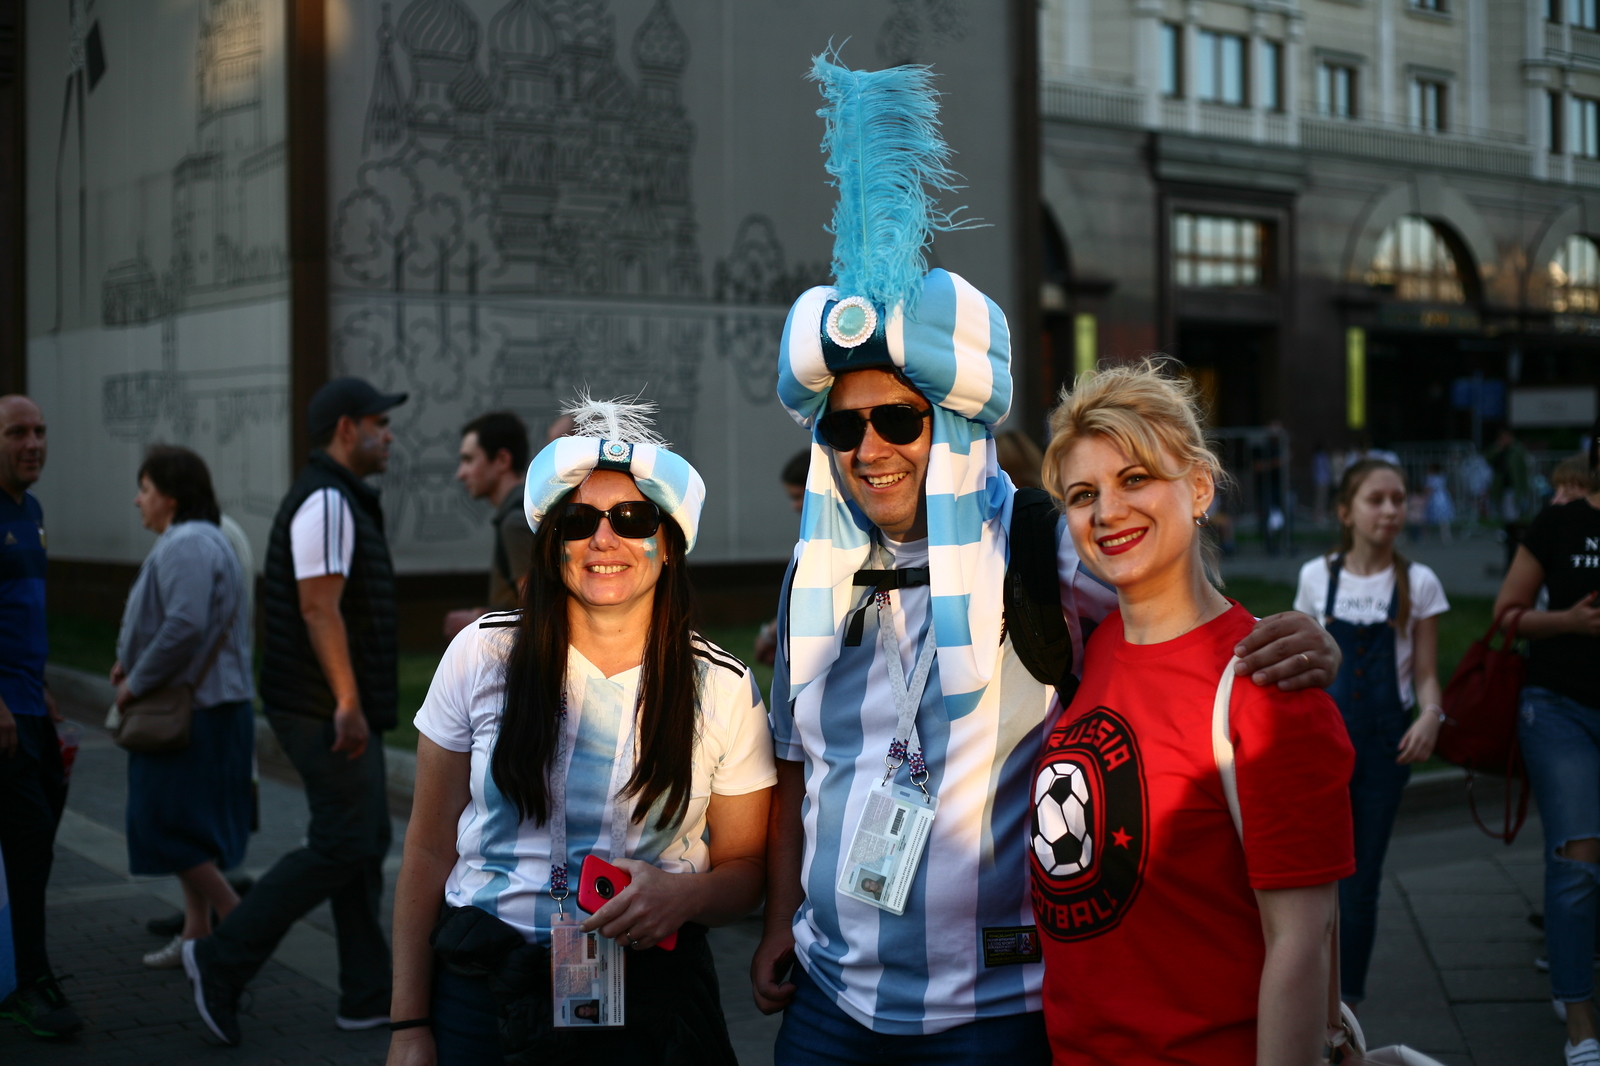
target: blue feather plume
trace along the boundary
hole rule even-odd
[[[822,148],[828,158],[825,167],[840,195],[829,230],[835,235],[832,269],[840,294],[864,296],[890,313],[898,305],[913,318],[927,268],[925,252],[934,231],[957,230],[971,223],[953,218],[958,211],[940,211],[929,189],[953,191],[960,176],[947,166],[951,152],[939,131],[938,104],[931,67],[909,64],[874,72],[852,71],[838,64],[836,51],[815,57],[809,77],[818,83],[827,104],[817,114],[827,122]]]

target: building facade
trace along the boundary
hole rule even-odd
[[[1564,447],[1593,408],[1600,367],[1600,30],[1593,0],[1046,0],[1041,10],[1042,186],[1047,218],[1044,305],[1053,385],[1096,360],[1166,351],[1190,367],[1220,428],[1285,423],[1300,458],[1322,445],[1486,439],[1507,423],[1538,433],[1549,447]]]

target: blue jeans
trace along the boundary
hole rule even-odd
[[[997,1066],[1032,1066],[1049,1063],[1051,1057],[1042,1012],[981,1019],[931,1035],[892,1035],[873,1032],[845,1013],[796,965],[792,979],[798,990],[786,1011],[774,1050],[774,1066],[834,1066],[840,1064],[875,1066],[904,1063],[908,1066],[959,1066],[988,1063]]]
[[[1569,841],[1600,838],[1600,710],[1534,685],[1522,690],[1518,736],[1539,809],[1545,840],[1545,930],[1554,998],[1571,1004],[1593,998],[1593,955],[1600,898],[1600,864],[1577,861],[1557,853]]]
[[[1401,717],[1380,733],[1366,732],[1351,737],[1356,750],[1356,762],[1349,788],[1354,832],[1356,874],[1339,882],[1339,933],[1341,998],[1354,1005],[1365,999],[1365,985],[1375,940],[1377,913],[1385,856],[1411,767],[1397,764],[1398,739],[1408,725]]]
[[[502,1062],[496,1004],[490,992],[488,978],[468,978],[453,974],[438,966],[435,970],[431,1014],[438,1066],[486,1066]]]

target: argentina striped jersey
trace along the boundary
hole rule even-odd
[[[790,700],[786,665],[780,655],[774,680],[772,722],[778,758],[804,763],[805,797],[802,809],[805,846],[801,875],[807,897],[794,922],[797,956],[811,978],[858,1022],[886,1035],[934,1033],[978,1019],[1040,1010],[1041,965],[983,966],[983,929],[1034,925],[1026,854],[1030,809],[1030,774],[1054,708],[1054,689],[1035,680],[1017,658],[1008,637],[997,647],[994,674],[975,705],[953,717],[942,694],[937,657],[922,697],[917,723],[930,775],[927,787],[940,800],[936,821],[904,915],[899,917],[839,894],[836,888],[850,840],[870,788],[880,780],[897,715],[878,638],[879,612],[868,609],[859,647],[843,647],[831,669]],[[1087,631],[1116,606],[1115,593],[1080,570],[1063,523],[1057,529],[1063,606],[1073,638],[1074,661],[1079,663]],[[890,592],[902,663],[908,672],[929,631],[927,587]],[[896,568],[928,566],[926,542],[890,546]],[[787,604],[779,607],[781,648],[788,617]]]
[[[549,895],[551,837],[546,826],[520,821],[517,809],[497,788],[489,767],[505,701],[505,662],[515,637],[518,612],[489,613],[457,635],[440,664],[415,723],[420,733],[447,750],[470,754],[470,801],[457,823],[457,860],[445,883],[445,901],[454,907],[476,906],[498,916],[531,940],[549,943],[550,918],[557,908]],[[693,644],[701,688],[690,800],[682,821],[663,830],[655,825],[661,804],[626,830],[626,855],[673,873],[703,872],[710,868],[705,821],[712,794],[741,795],[772,786],[776,778],[764,708],[750,671],[723,649],[696,635]],[[570,871],[577,871],[588,853],[611,861],[612,785],[616,760],[633,757],[633,722],[640,668],[606,677],[575,649],[570,649],[567,672],[567,858]]]

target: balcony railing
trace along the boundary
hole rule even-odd
[[[1423,132],[1413,127],[1365,120],[1342,120],[1309,113],[1298,115],[1266,113],[1202,103],[1196,109],[1186,100],[1161,99],[1156,108],[1158,129],[1247,142],[1299,145],[1309,151],[1526,178],[1533,173],[1533,150],[1516,138],[1492,131]],[[1135,90],[1074,82],[1053,81],[1042,84],[1042,117],[1138,129],[1147,128],[1145,95]],[[1600,167],[1585,160],[1574,166],[1574,179],[1577,183],[1600,185]]]

